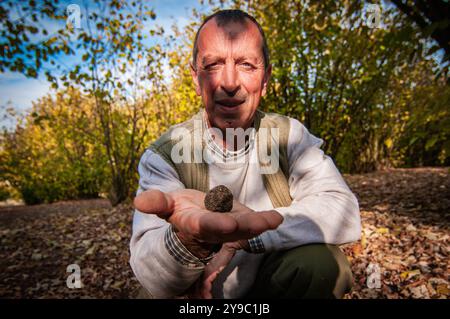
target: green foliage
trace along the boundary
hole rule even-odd
[[[0,201],[4,201],[12,197],[11,194],[11,187],[5,182],[0,182]]]
[[[299,119],[314,133],[325,140],[325,151],[335,159],[339,167],[346,172],[364,172],[388,166],[413,165],[441,165],[448,162],[448,122],[449,89],[444,76],[436,79],[434,70],[439,67],[427,47],[430,42],[417,27],[393,6],[382,5],[381,28],[370,28],[366,26],[363,1],[257,1],[247,2],[236,0],[231,2],[231,6],[245,10],[254,15],[264,29],[270,49],[273,68],[271,85],[262,105],[264,110],[282,113]],[[412,153],[412,148],[404,142],[416,136],[418,131],[422,134],[416,137],[417,148]]]
[[[0,53],[0,71],[13,70],[33,78],[53,56],[77,52],[82,60],[65,69],[46,69],[47,79],[59,90],[35,103],[30,113],[19,121],[16,130],[2,134],[0,153],[0,183],[7,181],[19,191],[27,203],[95,196],[106,192],[114,205],[123,201],[137,188],[137,163],[145,147],[171,125],[186,120],[201,107],[201,100],[195,93],[189,69],[194,35],[205,14],[226,7],[240,8],[255,16],[264,29],[269,45],[273,69],[271,83],[260,108],[298,118],[315,134],[325,140],[325,150],[344,172],[362,172],[390,166],[450,165],[450,125],[449,121],[450,89],[443,72],[437,77],[439,66],[435,61],[431,44],[421,31],[393,6],[383,6],[381,28],[369,28],[365,22],[364,3],[357,1],[288,1],[270,0],[209,2],[202,12],[194,11],[189,24],[182,31],[174,24],[173,34],[165,37],[166,43],[148,46],[148,37],[164,36],[163,28],[148,29],[146,23],[157,15],[142,2],[111,1],[92,3],[97,7],[85,17],[90,26],[76,31],[64,27],[45,41],[36,43],[30,33],[40,35],[46,31],[32,18],[35,11],[37,22],[44,17],[62,20],[49,6],[30,6],[24,19],[14,20],[8,15],[10,2],[3,2],[0,7],[5,45]],[[26,58],[27,51],[34,56],[32,60]]]
[[[73,54],[74,50],[70,45],[68,40],[69,36],[68,30],[65,26],[66,14],[64,11],[66,5],[60,4],[58,0],[54,1],[43,0],[37,1],[27,1],[19,2],[10,0],[0,2],[0,37],[1,41],[0,50],[0,72],[4,72],[8,70],[22,73],[28,77],[36,78],[40,70],[42,70],[44,64],[56,65],[56,56],[64,54]],[[48,33],[47,28],[42,25],[42,20],[49,20],[65,27],[50,34]]]
[[[406,121],[404,131],[399,140],[398,147],[402,152],[404,164],[409,167],[417,166],[450,165],[450,91],[444,82],[439,85],[424,85],[414,90],[410,95],[409,106],[414,111]]]
[[[19,190],[24,201],[29,204],[74,198],[97,197],[105,187],[105,181],[108,175],[105,163],[106,157],[101,147],[96,141],[95,123],[90,120],[93,110],[93,102],[82,96],[77,90],[70,90],[63,93],[58,93],[55,98],[47,96],[35,103],[29,115],[22,119],[15,132],[4,132],[2,137],[1,166],[1,179],[6,180]]]

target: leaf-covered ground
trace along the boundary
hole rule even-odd
[[[139,287],[128,264],[129,254],[128,248],[132,214],[129,205],[111,208],[106,199],[62,202],[48,205],[0,207],[0,298],[130,298]],[[363,228],[362,240],[358,243],[347,245],[343,248],[351,262],[354,275],[354,289],[346,298],[448,298],[450,294],[449,288],[449,261],[450,181],[448,169],[399,169],[360,175],[344,176],[360,200]],[[67,267],[71,264],[78,264],[81,269],[82,289],[70,289],[66,287]],[[376,288],[378,277],[380,288]]]
[[[348,298],[448,298],[450,294],[449,287],[450,266],[449,262],[450,224],[450,178],[449,169],[422,168],[418,169],[399,169],[369,174],[346,176],[346,180],[358,197],[360,205],[363,228],[362,238],[359,243],[347,246],[345,250],[351,262],[355,280],[355,286]],[[381,288],[370,290],[372,273],[377,265],[380,271]],[[369,267],[370,262],[375,266]]]

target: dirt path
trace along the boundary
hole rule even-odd
[[[129,256],[128,245],[131,231],[132,209],[127,205],[112,208],[107,201],[99,200],[68,201],[47,205],[0,207],[0,298],[127,298],[139,287],[128,264]],[[353,268],[355,286],[348,298],[449,298],[449,266],[448,259],[450,212],[450,178],[449,169],[399,169],[360,175],[344,176],[359,198],[363,225],[362,241],[344,247]],[[66,287],[67,267],[71,264],[78,264],[81,269],[81,279],[84,286],[80,289],[70,289]],[[376,288],[379,279],[380,288]]]
[[[6,206],[0,206],[0,221],[1,223],[13,221],[18,218],[24,219],[31,218],[46,217],[53,214],[75,215],[87,210],[94,209],[111,209],[112,207],[107,199],[90,199],[88,200],[80,200],[62,201],[50,204],[28,205]]]

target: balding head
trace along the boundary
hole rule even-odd
[[[218,28],[225,28],[231,24],[235,24],[243,26],[249,23],[254,24],[257,28],[261,37],[261,41],[262,45],[261,48],[264,59],[265,69],[270,65],[270,59],[269,52],[264,32],[258,22],[250,15],[242,11],[237,9],[231,10],[222,10],[215,13],[207,17],[200,26],[196,34],[194,42],[192,62],[195,68],[197,66],[198,46],[198,39],[203,28],[207,23],[213,20]],[[238,35],[232,33],[228,35],[232,38]]]
[[[241,128],[246,129],[252,125],[255,113],[261,98],[266,92],[266,88],[271,72],[271,67],[268,61],[268,53],[263,34],[258,24],[250,17],[241,11],[235,10],[226,10],[218,13],[205,21],[197,34],[194,52],[195,58],[191,66],[191,73],[195,84],[196,92],[201,97],[207,113],[210,125],[224,131],[228,128]]]

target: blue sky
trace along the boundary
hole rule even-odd
[[[50,91],[50,86],[43,73],[37,79],[27,78],[24,75],[7,71],[7,72],[0,74],[0,105],[4,105],[9,104],[18,110],[27,110],[32,106],[32,102],[45,95]],[[153,23],[163,27],[166,31],[170,31],[170,27],[175,21],[179,27],[183,27],[187,23],[193,8],[204,9],[200,4],[198,0],[153,0],[145,2],[149,7],[153,8],[157,16],[155,22]],[[67,5],[73,3],[78,4],[83,7],[83,0],[63,0],[61,6],[67,7]],[[68,64],[73,57],[63,57],[61,62]],[[52,28],[50,23],[48,29]]]

